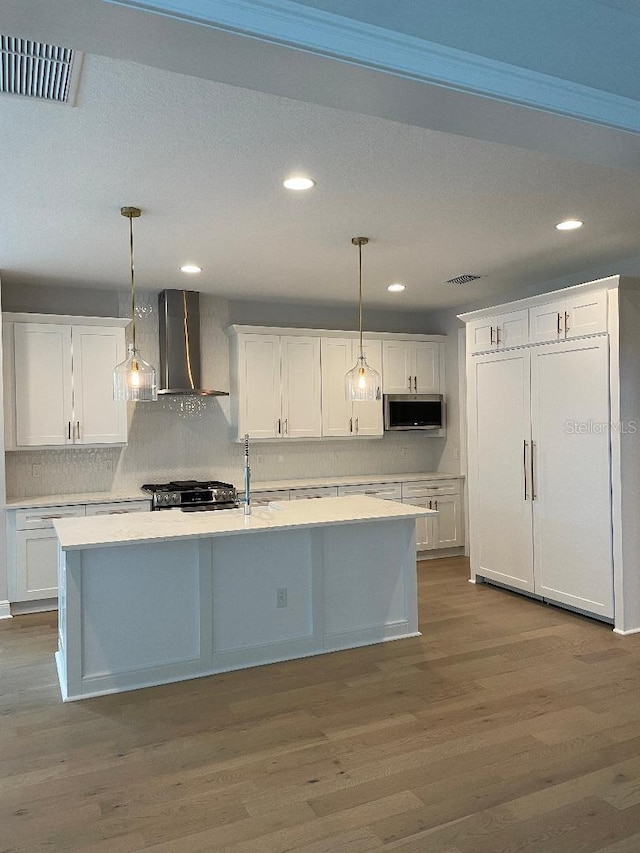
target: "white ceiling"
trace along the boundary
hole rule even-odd
[[[372,241],[363,251],[365,299],[371,305],[424,310],[460,305],[594,267],[610,266],[640,254],[640,170],[615,168],[549,153],[551,132],[535,151],[461,135],[425,128],[93,54],[85,57],[77,103],[74,108],[0,95],[0,143],[2,150],[0,209],[0,268],[4,283],[126,288],[128,267],[127,223],[119,214],[120,205],[142,206],[144,216],[136,222],[137,283],[141,288],[188,287],[237,299],[306,301],[327,304],[352,303],[356,292],[357,254],[350,237],[364,234]],[[571,151],[573,132],[577,151],[592,127],[560,118],[554,126],[564,132],[554,151]],[[281,187],[282,178],[299,168],[311,174],[318,184],[310,193],[293,195]],[[571,215],[586,221],[582,231],[561,234],[553,224]],[[481,274],[486,278],[463,288],[445,284],[446,279],[465,273]],[[178,267],[189,260],[205,269],[197,278],[180,274]],[[402,296],[387,294],[386,284],[399,279],[408,287]],[[548,128],[548,117],[528,111],[526,118]],[[637,152],[637,138],[627,133],[621,140]],[[523,116],[518,107],[499,106],[515,118]],[[599,156],[585,159],[608,162],[602,145]]]

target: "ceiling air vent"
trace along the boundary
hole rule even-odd
[[[19,95],[74,105],[82,54],[71,49],[0,34],[0,93]]]
[[[484,276],[473,274],[464,274],[448,280],[446,283],[457,284],[466,284],[482,278]]]

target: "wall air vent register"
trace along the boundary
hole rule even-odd
[[[70,49],[0,34],[0,93],[24,96],[70,105],[74,105],[83,53]]]

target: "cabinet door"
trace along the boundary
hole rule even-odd
[[[588,335],[607,332],[607,294],[605,290],[599,292],[583,294],[566,300],[564,322],[566,339]]]
[[[496,319],[492,317],[474,321],[467,324],[467,350],[468,354],[472,354],[490,351],[496,349],[495,337]]]
[[[256,335],[248,335],[239,337],[238,346],[238,375],[239,397],[238,433],[240,438],[248,433],[250,438],[257,439],[275,438],[280,436],[279,427],[281,423],[280,350],[280,336]]]
[[[16,531],[16,577],[15,592],[17,601],[25,601],[50,598],[57,596],[58,586],[58,541],[54,530],[48,529]]]
[[[613,581],[610,486],[608,340],[604,337],[560,343],[534,349],[531,354],[533,463],[535,494],[533,505],[535,569],[535,592],[547,598],[607,617],[613,616]]]
[[[299,337],[281,337],[282,435],[286,438],[307,438],[322,436],[322,427],[320,350],[321,342],[320,337]]]
[[[125,358],[125,334],[122,328],[91,326],[73,326],[72,331],[74,432],[76,444],[118,444],[127,442],[127,418],[126,403],[113,401],[113,368]]]
[[[353,367],[352,358],[352,338],[322,338],[321,343],[322,422],[322,435],[326,437],[341,437],[351,435],[353,431],[352,410],[352,404],[347,399],[345,378],[347,371]]]
[[[530,322],[530,343],[551,342],[564,338],[564,317],[565,303],[557,301],[536,307],[529,310]]]
[[[439,344],[430,342],[416,341],[414,345],[414,390],[418,393],[440,393],[440,349]]]
[[[468,466],[469,486],[469,515],[472,574],[488,578],[518,589],[534,592],[532,526],[532,512],[527,472],[530,431],[530,354],[527,349],[483,355],[470,359],[468,381],[469,454]]]
[[[529,317],[527,309],[519,311],[511,312],[501,315],[496,318],[497,324],[496,337],[499,348],[504,348],[520,346],[529,342]]]
[[[434,517],[423,516],[416,519],[416,549],[418,552],[432,549],[434,545],[433,533],[434,529],[433,521]],[[431,508],[434,499],[427,497],[415,497],[410,500],[402,500],[403,503],[426,508]]]
[[[16,425],[16,446],[40,446],[63,445],[72,443],[72,384],[71,327],[64,325],[29,323],[15,323],[14,330]]]
[[[461,495],[443,495],[433,499],[433,508],[437,510],[439,514],[433,521],[434,534],[433,543],[433,548],[449,548],[463,545]]]
[[[352,407],[352,413],[355,436],[383,436],[383,414],[382,391],[380,387],[379,398],[373,401],[361,402],[353,402]],[[382,379],[382,342],[374,340],[364,340],[363,349],[367,362],[378,374]],[[348,369],[354,366],[359,355],[359,342],[354,339],[351,363]]]
[[[413,391],[412,381],[413,373],[413,353],[410,341],[401,341],[384,340],[383,345],[383,393],[409,393]]]

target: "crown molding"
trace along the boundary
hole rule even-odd
[[[344,61],[417,81],[571,117],[625,131],[640,132],[640,111],[636,100],[474,54],[298,4],[292,0],[104,0],[109,3],[156,13],[183,21],[187,21]]]

